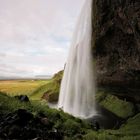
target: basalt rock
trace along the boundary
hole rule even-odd
[[[114,91],[119,93],[124,96],[128,96],[134,100],[140,101],[140,1],[138,0],[93,0],[93,42],[92,40],[93,46],[93,53],[96,63],[97,79],[97,83],[98,87],[108,88]]]
[[[0,140],[10,140],[8,139],[23,140],[32,139],[37,140],[41,139],[46,140],[62,140],[64,136],[63,134],[56,129],[54,131],[53,126],[54,124],[47,118],[42,114],[38,114],[38,116],[32,116],[34,115],[30,112],[24,109],[20,109],[12,113],[6,114],[8,115],[2,114],[0,114]]]
[[[18,95],[20,96],[16,96],[14,97],[22,102],[29,102],[29,100],[28,96],[24,95]]]

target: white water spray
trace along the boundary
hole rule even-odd
[[[93,64],[93,60],[91,52],[91,46],[92,26],[92,16],[91,18],[92,12],[92,0],[85,0],[85,3],[81,12],[76,28],[73,38],[72,46],[71,46],[69,54],[64,73],[61,85],[59,100],[58,104],[58,108],[62,108],[63,111],[77,117],[84,118],[92,117],[96,113],[95,108],[95,98],[94,100],[95,94],[95,85],[94,81]]]

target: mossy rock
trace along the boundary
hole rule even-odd
[[[48,98],[47,101],[50,102],[57,102],[58,100],[60,87],[60,83],[57,81],[53,80],[48,86],[48,88],[46,92],[48,94]]]
[[[135,111],[135,109],[134,105],[130,102],[128,102],[124,100],[119,99],[117,96],[108,94],[104,92],[98,92],[96,96],[96,101],[104,108],[112,112],[118,116],[119,117],[123,118],[127,118],[134,115]]]
[[[53,103],[53,102],[57,102],[58,101],[59,91],[57,92],[51,92],[53,93],[50,92],[48,96],[48,102]]]

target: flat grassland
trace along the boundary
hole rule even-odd
[[[50,81],[48,80],[4,80],[2,81],[1,79],[0,84],[0,92],[4,93],[10,96],[22,95],[26,95],[29,96],[33,94],[34,92],[35,91],[42,86],[47,84]]]

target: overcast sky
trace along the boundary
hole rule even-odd
[[[71,39],[75,24],[82,5],[83,0],[0,0],[0,76],[22,76],[45,75],[51,75],[62,69],[63,69],[67,57]]]

